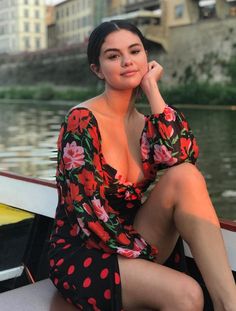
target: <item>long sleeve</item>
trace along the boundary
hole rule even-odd
[[[105,195],[105,185],[101,157],[101,146],[98,133],[98,128],[91,121],[91,114],[87,109],[73,109],[69,114],[61,129],[58,141],[58,164],[57,181],[66,212],[71,224],[74,228],[74,233],[78,235],[89,246],[95,245],[107,252],[112,253],[117,253],[130,258],[144,258],[152,261],[156,255],[157,251],[155,247],[150,245],[133,229],[128,230],[122,226],[118,216],[108,206]]]
[[[185,162],[195,163],[198,156],[198,147],[194,136],[183,114],[169,106],[166,106],[163,113],[150,115],[148,118],[146,131],[142,137],[142,152],[144,160],[154,165],[155,170],[165,169],[165,168]]]

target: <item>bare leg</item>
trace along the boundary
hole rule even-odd
[[[159,250],[159,254],[158,262],[163,263],[172,251],[176,241],[178,232],[189,245],[196,262],[201,272],[210,294],[213,301],[215,311],[236,311],[236,289],[234,280],[229,265],[223,241],[220,230],[219,222],[216,215],[207,191],[204,179],[196,167],[191,164],[185,163],[169,169],[155,186],[143,207],[137,214],[134,225],[137,231],[148,241],[158,246]]]
[[[130,259],[118,256],[119,267],[120,271],[122,288],[122,300],[125,311],[183,311],[203,311],[203,298],[201,289],[197,282],[187,275],[161,265],[141,259]]]

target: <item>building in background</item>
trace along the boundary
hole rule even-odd
[[[55,11],[55,7],[50,5],[46,7],[46,17],[47,35],[47,44],[49,49],[57,46],[57,41],[56,26]]]
[[[80,44],[86,42],[92,30],[95,26],[101,22],[102,17],[107,16],[107,0],[68,0],[55,5],[55,21],[57,41],[57,46],[76,44]]]
[[[236,0],[129,0],[119,1],[111,0],[110,3],[109,16],[103,19],[105,21],[113,19],[125,19],[137,25],[143,33],[147,39],[161,45],[168,52],[169,40],[169,33],[172,28],[189,25],[193,25],[204,19],[218,18],[219,20],[236,16]],[[119,7],[119,11],[115,9]]]
[[[47,48],[45,14],[45,0],[0,0],[0,53],[16,53],[24,51],[34,51]]]

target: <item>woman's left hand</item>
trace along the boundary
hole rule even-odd
[[[159,63],[155,61],[152,61],[148,63],[148,70],[146,74],[144,75],[140,85],[144,92],[146,93],[145,91],[154,81],[155,85],[161,78],[163,74],[163,68]]]

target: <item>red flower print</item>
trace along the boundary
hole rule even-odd
[[[157,145],[157,143],[154,147],[154,160],[157,162],[155,163],[166,164],[170,166],[173,165],[177,162],[177,159],[172,157],[171,153],[167,148],[166,146],[162,145]]]
[[[121,244],[128,245],[130,244],[130,240],[128,238],[125,233],[120,233],[117,237],[117,239]]]
[[[189,126],[187,121],[184,120],[181,122],[183,127],[186,131],[189,131]]]
[[[96,235],[100,237],[102,241],[106,242],[109,241],[110,237],[109,235],[104,229],[98,221],[94,222],[88,222],[88,226]]]
[[[155,130],[154,125],[150,122],[148,122],[147,125],[147,133],[146,131],[147,138],[153,138],[155,135]]]
[[[70,170],[74,168],[79,166],[84,165],[84,148],[80,146],[77,146],[75,141],[74,140],[71,144],[69,143],[66,144],[66,147],[64,147],[64,155],[63,160],[64,158],[65,168],[66,170]]]
[[[61,150],[61,143],[64,133],[64,127],[61,127],[59,135],[57,142],[58,151],[59,150]]]
[[[117,249],[117,253],[118,253],[123,256],[130,258],[137,258],[140,254],[140,252],[138,251],[127,249],[119,247]]]
[[[83,196],[79,194],[79,189],[78,185],[71,183],[70,184],[70,191],[72,199],[73,200],[77,201],[81,201],[83,198]]]
[[[148,159],[148,156],[150,151],[150,147],[147,137],[146,133],[145,132],[142,136],[141,145],[141,152],[143,159]]]
[[[92,196],[96,189],[97,185],[97,183],[95,179],[94,173],[84,168],[80,175],[80,181],[84,186],[86,195],[91,196]]]
[[[70,193],[68,192],[65,198],[66,206],[67,211],[72,212],[74,210],[73,201]]]
[[[98,199],[93,199],[92,202],[94,211],[98,218],[104,222],[107,222],[109,218],[109,217],[104,208],[101,204],[101,201]]]
[[[89,116],[89,111],[75,109],[69,114],[67,122],[68,123],[67,128],[68,131],[74,132],[78,129],[81,133],[81,129],[82,130],[88,126],[90,119],[88,116]]]
[[[79,226],[86,236],[90,236],[90,234],[89,229],[88,231],[85,227],[85,225],[82,219],[81,218],[77,218],[77,219]]]
[[[90,215],[92,215],[92,210],[90,206],[86,203],[83,203],[83,207],[86,212]]]
[[[180,138],[181,154],[181,159],[187,159],[188,157],[190,148],[192,143],[190,138],[182,138],[184,137]]]
[[[146,243],[143,239],[139,239],[135,238],[134,242],[134,246],[135,250],[137,250],[141,251],[146,247]]]
[[[162,122],[158,122],[159,128],[160,133],[163,139],[169,139],[174,134],[174,130],[172,126],[171,125],[167,126],[163,123]]]
[[[175,121],[176,119],[176,115],[175,111],[171,108],[172,107],[166,106],[164,110],[165,120],[171,122],[171,121]]]
[[[98,151],[100,148],[100,142],[98,137],[99,137],[96,129],[94,128],[88,128],[88,132],[90,137],[92,138],[93,142],[93,147]]]

